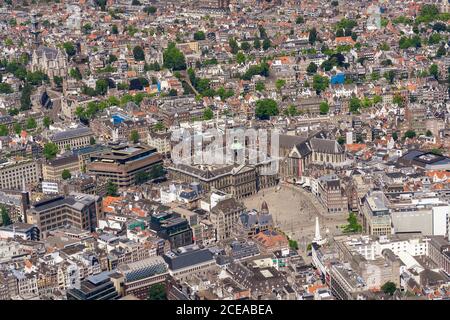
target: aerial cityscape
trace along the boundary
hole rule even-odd
[[[224,300],[450,300],[450,0],[0,0],[0,300]]]

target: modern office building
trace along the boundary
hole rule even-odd
[[[69,289],[67,292],[67,300],[112,300],[117,299],[119,295],[113,283],[110,278],[111,272],[107,271],[88,277],[86,280],[82,281],[79,289],[75,288]]]
[[[164,259],[160,256],[154,256],[143,260],[131,263],[119,265],[116,271],[123,276],[123,294],[124,296],[132,294],[133,295],[140,299],[147,299],[149,290],[150,287],[155,284],[165,282],[168,275],[168,269]]]
[[[152,148],[145,146],[137,145],[135,146],[125,145],[112,146],[111,150],[91,155],[90,158],[90,163],[87,164],[87,172],[98,177],[104,178],[114,183],[120,188],[126,188],[135,184],[136,174],[142,172],[150,173],[153,167],[158,165],[162,165],[162,157],[156,150],[156,148]]]
[[[101,198],[97,196],[77,193],[72,193],[67,196],[59,196],[36,203],[32,205],[26,216],[28,224],[36,224],[41,233],[43,238],[46,238],[47,232],[59,228],[70,225],[83,230],[95,231],[98,223],[98,219],[101,218]]]
[[[31,160],[11,160],[0,163],[0,189],[22,189],[24,184],[29,185],[35,184],[38,182],[41,175],[41,166],[37,161],[29,159]]]
[[[163,255],[164,260],[168,265],[170,275],[178,279],[183,279],[194,274],[203,275],[209,270],[217,266],[216,262],[213,255],[209,249],[201,249],[196,245],[189,245],[191,246],[181,247],[176,250],[173,250]]]
[[[392,233],[392,224],[389,206],[388,208],[389,201],[384,194],[380,191],[374,191],[367,195],[364,203],[361,209],[363,221],[363,227],[364,231],[370,235],[388,235]]]
[[[170,244],[172,249],[188,245],[193,244],[193,232],[187,220],[183,218],[179,217],[174,217],[169,219],[162,221],[160,231],[158,232],[158,236],[163,239],[168,240]]]

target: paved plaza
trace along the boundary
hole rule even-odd
[[[244,204],[250,209],[260,209],[263,201],[267,202],[270,213],[272,214],[276,225],[290,237],[298,241],[300,250],[304,250],[305,246],[310,243],[314,236],[315,224],[315,219],[318,215],[321,229],[321,234],[324,238],[328,232],[330,234],[337,234],[341,232],[339,226],[346,224],[347,214],[328,214],[323,206],[314,195],[300,187],[286,184],[283,184],[278,187],[262,190],[257,194],[243,200]]]

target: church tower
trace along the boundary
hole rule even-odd
[[[32,45],[34,49],[37,49],[39,47],[40,43],[40,35],[41,31],[39,29],[39,22],[38,22],[36,13],[32,13],[31,24],[30,32],[33,36],[33,43]]]

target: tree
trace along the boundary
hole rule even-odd
[[[203,113],[203,119],[205,120],[209,120],[213,118],[214,116],[214,114],[212,110],[209,107],[205,109]]]
[[[393,84],[395,77],[395,72],[392,70],[388,70],[390,71],[386,71],[383,75],[384,76],[386,80],[388,80],[390,84]]]
[[[389,281],[382,285],[381,290],[386,294],[388,294],[392,296],[395,292],[397,290],[396,286],[394,282]]]
[[[310,44],[314,44],[316,42],[317,38],[317,32],[316,28],[312,28],[309,32],[309,42]]]
[[[429,68],[429,74],[433,76],[436,80],[438,80],[439,72],[438,66],[436,64],[432,64]]]
[[[160,164],[159,164],[152,166],[152,167],[149,175],[150,179],[155,179],[163,176],[165,173],[163,166]]]
[[[14,122],[13,129],[16,134],[20,134],[22,130],[22,125],[19,123],[15,123]]]
[[[137,130],[132,130],[130,133],[130,141],[131,141],[136,144],[137,143],[138,143],[140,138],[139,134]]]
[[[236,40],[234,38],[230,38],[228,42],[228,43],[230,47],[232,55],[233,54],[237,54],[239,49],[239,47]]]
[[[312,75],[316,73],[318,68],[316,64],[312,62],[308,65],[308,66],[306,70],[309,75]]]
[[[344,226],[343,231],[345,233],[349,233],[360,232],[362,231],[362,227],[358,222],[357,218],[355,214],[351,212],[347,220],[348,222],[348,224]]]
[[[278,106],[277,105],[276,101],[275,101],[271,99],[261,99],[256,102],[255,116],[259,119],[262,120],[268,120],[271,116],[275,116],[279,114]]]
[[[259,39],[257,38],[256,38],[253,43],[254,48],[258,50],[261,48],[261,43]]]
[[[296,24],[303,24],[304,23],[304,19],[303,16],[298,16],[296,19]]]
[[[12,222],[10,218],[9,213],[5,206],[1,206],[0,213],[1,211],[2,224],[3,226],[7,226],[11,224],[12,224]]]
[[[57,154],[59,151],[58,147],[55,143],[51,142],[44,144],[44,146],[43,153],[46,159],[49,160],[53,159]]]
[[[433,133],[429,130],[426,131],[426,136],[428,137],[432,137],[433,135]]]
[[[111,32],[113,34],[117,34],[119,33],[117,25],[113,24],[115,25],[112,25]]]
[[[108,80],[106,79],[100,79],[96,81],[95,90],[96,94],[103,95],[104,95],[107,93],[108,89]]]
[[[245,63],[246,59],[245,55],[240,51],[236,54],[236,61],[238,64],[242,64]]]
[[[325,90],[329,85],[329,81],[328,77],[319,75],[320,74],[316,74],[313,78],[313,87],[316,92],[320,93],[320,92]]]
[[[393,132],[392,135],[393,140],[396,141],[398,140],[398,133],[397,132]]]
[[[82,80],[82,76],[80,70],[79,71],[78,67],[74,67],[76,68],[72,68],[69,72],[69,75],[73,78],[77,80]]]
[[[0,136],[8,136],[9,134],[9,130],[7,126],[3,124],[1,124],[0,127]]]
[[[263,41],[262,48],[263,46],[263,50],[268,50],[271,46],[271,42],[269,38],[265,38]]]
[[[164,284],[160,283],[156,283],[158,284],[153,284],[149,289],[148,296],[147,300],[167,300],[166,292]]]
[[[75,55],[76,53],[76,49],[73,43],[71,42],[65,42],[63,45],[63,47],[65,50],[68,56],[71,57]]]
[[[54,76],[53,79],[54,83],[56,86],[57,87],[62,87],[63,82],[63,78],[58,76]]]
[[[174,71],[179,70],[184,70],[186,69],[186,65],[185,58],[182,52],[177,48],[176,47],[175,43],[171,42],[170,44],[169,42],[168,48],[164,51],[163,55],[164,65],[166,68],[174,70]]]
[[[378,95],[375,95],[373,98],[373,104],[377,104],[382,102],[382,97]]]
[[[286,80],[282,79],[277,79],[275,83],[275,85],[278,91],[279,91],[285,86],[286,82]]]
[[[328,103],[325,101],[321,103],[319,107],[320,111],[320,114],[328,114],[330,108],[329,107]]]
[[[246,41],[243,41],[241,44],[241,50],[242,50],[246,52],[250,50],[251,48],[250,44]]]
[[[447,49],[446,51],[445,46],[443,43],[438,49],[436,53],[436,57],[438,57],[438,58],[446,55],[447,53]]]
[[[416,137],[416,132],[413,130],[408,130],[407,132],[406,130],[404,137],[407,138],[411,139],[415,137]]]
[[[67,169],[65,169],[63,170],[61,175],[63,180],[66,180],[71,178],[71,174],[69,170]]]
[[[292,105],[290,105],[284,112],[286,116],[296,116],[298,115],[298,111],[296,106]]]
[[[26,129],[29,130],[36,128],[37,126],[36,120],[33,118],[28,118],[28,119],[26,123]]]
[[[135,176],[135,183],[137,184],[141,184],[149,180],[149,173],[144,171],[139,171],[141,172],[137,172]]]
[[[269,66],[266,62],[262,62],[262,63],[258,65],[254,65],[249,68],[241,78],[244,80],[251,80],[254,75],[260,75],[266,77],[270,76],[269,75]]]
[[[155,14],[157,10],[157,8],[153,6],[147,6],[145,7],[144,7],[143,11],[149,15],[151,14]]]
[[[441,42],[442,38],[442,36],[438,33],[433,33],[428,39],[428,44],[431,45],[439,44]]]
[[[136,6],[140,6],[141,4],[142,3],[138,0],[132,0],[132,5]]]
[[[350,99],[350,104],[349,108],[350,112],[352,112],[357,113],[361,107],[361,102],[359,98],[355,97],[354,97]]]
[[[145,54],[143,48],[139,46],[135,46],[133,49],[133,55],[135,60],[138,61],[144,61],[145,59]]]
[[[27,110],[31,108],[31,98],[32,86],[28,83],[23,87],[20,100],[21,105],[21,109],[22,111]]]
[[[290,239],[289,238],[288,243],[290,248],[294,250],[298,250],[299,248],[297,241]]]
[[[115,197],[118,196],[118,186],[115,184],[110,180],[109,180],[106,187],[106,194],[109,196]]]
[[[207,39],[206,38],[205,33],[202,31],[198,31],[194,33],[194,40],[198,41],[203,40]]]
[[[84,34],[90,34],[93,28],[91,24],[89,23],[88,23],[84,25],[83,24],[82,29]]]
[[[13,90],[10,84],[6,83],[0,83],[0,94],[8,94],[13,93]]]
[[[260,92],[265,90],[265,86],[263,82],[262,81],[258,81],[255,86],[255,90]]]

